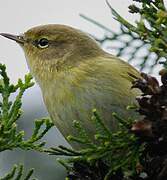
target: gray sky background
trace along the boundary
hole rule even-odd
[[[51,23],[64,24],[72,26],[80,29],[94,35],[99,36],[99,37],[103,35],[103,30],[88,22],[82,19],[78,14],[81,13],[100,22],[113,30],[118,31],[118,24],[112,17],[110,10],[106,4],[104,0],[35,0],[29,0],[25,1],[21,0],[1,0],[0,9],[0,32],[4,32],[16,34],[19,34],[34,26]],[[28,73],[28,70],[22,49],[14,42],[6,39],[0,36],[0,63],[6,63],[8,73],[12,81],[16,82],[18,78],[23,78],[26,73]],[[44,177],[47,173],[45,173],[40,177],[41,172],[49,168],[48,173],[52,174],[56,172],[55,166],[55,162],[51,162],[51,158],[46,159],[46,157],[38,154],[37,153],[32,155],[31,152],[27,155],[28,154],[23,152],[17,151],[19,152],[11,152],[6,154],[0,155],[0,173],[2,170],[6,171],[9,167],[4,168],[4,163],[7,164],[7,162],[10,166],[15,162],[21,161],[20,159],[28,164],[28,167],[34,167],[41,170],[37,172],[41,180],[47,179],[48,180],[52,180],[54,177]],[[23,123],[24,127],[29,127],[32,122],[26,120],[42,117],[47,115],[46,110],[43,103],[41,94],[39,89],[37,85],[28,91],[24,97],[23,105],[24,113],[24,118]],[[134,16],[128,13],[128,6],[133,0],[109,0],[111,6],[117,10],[121,15],[133,23],[136,18]],[[55,128],[47,135],[46,139],[49,144],[61,144],[62,139]],[[63,176],[63,172],[62,168],[58,166],[56,171],[61,171],[59,175],[55,175],[54,180],[60,180]],[[41,159],[39,168],[39,162],[35,158],[37,157]],[[46,162],[50,162],[51,163],[46,167]],[[14,156],[18,157],[18,154],[20,158],[13,159]]]

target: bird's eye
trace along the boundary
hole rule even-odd
[[[39,48],[47,48],[49,46],[49,42],[48,39],[44,38],[43,38],[39,40],[37,45],[38,45]]]

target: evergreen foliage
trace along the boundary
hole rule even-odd
[[[45,118],[36,120],[34,130],[32,136],[26,140],[24,138],[24,131],[18,131],[17,125],[17,121],[18,121],[22,113],[21,109],[22,103],[22,98],[25,91],[29,88],[33,86],[32,77],[30,74],[26,75],[24,81],[20,79],[19,79],[17,84],[15,85],[11,84],[8,75],[7,77],[6,69],[5,65],[0,64],[0,73],[1,77],[0,82],[0,93],[1,97],[0,104],[0,152],[7,150],[12,150],[16,148],[20,148],[24,150],[36,150],[42,152],[44,148],[45,142],[39,142],[39,141],[48,131],[53,125],[53,123],[51,123],[49,119]],[[1,179],[9,180],[7,179],[12,179],[16,173],[16,169],[20,169],[18,171],[18,178],[15,179],[20,179],[23,170],[23,166],[17,166],[19,167],[14,167],[12,171],[8,175]],[[12,102],[11,98],[12,93],[13,94],[17,94],[14,100]],[[30,175],[26,178],[27,180],[30,176]]]
[[[0,180],[13,180],[11,179],[16,180],[28,180],[32,177],[34,169],[33,171],[33,169],[29,170],[27,174],[25,176],[23,175],[24,171],[24,169],[23,165],[14,165],[14,166],[10,172],[6,174],[3,178],[0,178]],[[36,180],[34,177],[32,180]]]
[[[47,152],[52,155],[64,155],[70,157],[64,160],[59,159],[59,161],[67,170],[69,172],[68,179],[99,179],[97,180],[103,179],[107,180],[109,179],[121,170],[121,177],[127,176],[125,177],[133,176],[137,174],[136,167],[139,163],[140,156],[144,148],[137,139],[137,137],[129,131],[132,123],[131,119],[126,120],[117,116],[114,112],[113,115],[119,123],[118,126],[118,130],[115,132],[111,132],[104,124],[102,120],[99,116],[95,109],[93,111],[92,122],[96,129],[96,133],[94,136],[94,142],[89,138],[86,132],[83,128],[78,121],[74,121],[74,126],[78,132],[78,137],[69,136],[67,137],[69,141],[73,141],[80,144],[83,144],[85,147],[80,150],[75,150],[67,148],[63,146],[59,146],[58,148],[52,148],[46,151]],[[87,170],[83,170],[79,172],[78,167],[86,166]]]
[[[137,66],[141,71],[145,68],[153,69],[157,63],[161,61],[165,64],[167,57],[167,12],[163,0],[132,0],[135,2],[129,6],[129,12],[134,14],[138,14],[140,16],[140,20],[135,22],[135,25],[131,24],[124,18],[110,5],[109,1],[106,0],[107,4],[111,11],[114,17],[120,24],[120,32],[115,32],[109,28],[104,26],[98,22],[94,20],[83,15],[80,16],[101,28],[104,29],[105,33],[104,38],[100,39],[96,38],[102,45],[105,43],[111,44],[108,47],[117,51],[116,56],[123,56],[128,55],[128,61],[131,62],[133,61],[138,62]],[[120,43],[122,45],[115,47],[112,45],[115,41]],[[140,52],[147,51],[142,57]],[[131,50],[129,53],[129,47]]]

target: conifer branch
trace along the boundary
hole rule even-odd
[[[24,94],[26,90],[33,86],[34,84],[32,81],[32,77],[29,73],[27,76],[26,74],[23,82],[20,78],[17,84],[15,85],[11,84],[8,76],[6,72],[6,68],[5,65],[0,64],[0,97],[1,95],[0,104],[0,152],[7,150],[12,150],[16,148],[20,148],[24,150],[34,150],[42,152],[44,151],[44,148],[45,142],[39,142],[41,139],[49,130],[53,125],[53,124],[48,118],[44,118],[36,120],[34,130],[32,136],[26,140],[24,138],[24,131],[18,131],[17,126],[17,122],[22,114],[22,109],[21,111],[22,103],[22,99]],[[33,173],[33,169],[29,171],[25,177],[23,177],[23,165],[15,165],[11,171],[11,172],[7,173],[3,178],[0,178],[0,180],[26,180],[30,179]],[[16,98],[12,101],[11,100],[11,96],[12,94],[16,94]]]
[[[23,165],[14,165],[11,171],[4,176],[5,177],[0,178],[0,180],[31,180],[29,179],[34,180],[38,180],[34,178],[31,178],[33,174],[34,170],[35,169],[30,169],[26,175],[24,177],[24,169]]]
[[[138,163],[140,162],[140,157],[144,148],[144,146],[140,144],[134,134],[130,133],[129,128],[128,129],[131,120],[129,118],[129,122],[125,121],[124,119],[119,117],[114,113],[113,116],[117,118],[119,126],[118,131],[112,132],[105,126],[102,120],[99,116],[95,109],[93,111],[92,122],[96,129],[96,132],[94,136],[94,140],[90,139],[79,122],[74,120],[74,126],[78,132],[78,137],[69,136],[71,137],[68,141],[73,141],[77,143],[87,145],[80,150],[75,150],[61,146],[57,148],[51,148],[50,150],[44,151],[51,155],[68,156],[65,160],[59,160],[62,165],[67,169],[69,176],[72,180],[75,176],[79,179],[86,178],[89,173],[89,178],[95,179],[98,173],[100,173],[100,177],[97,179],[104,179],[109,180],[116,173],[121,169],[122,171],[122,176],[128,172],[130,176],[137,174],[136,168]],[[87,166],[87,170],[79,173],[76,166],[82,166],[80,165]],[[101,170],[98,168],[103,164],[105,168]],[[92,168],[94,168],[94,172],[91,171]],[[107,172],[105,173],[101,172],[102,171]],[[99,172],[96,172],[97,169]]]
[[[105,33],[104,34],[104,38],[100,39],[96,38],[102,45],[107,44],[107,48],[116,51],[114,55],[121,57],[127,56],[126,57],[129,63],[135,61],[137,67],[141,70],[146,69],[144,68],[150,69],[150,73],[158,63],[162,61],[166,64],[167,54],[167,42],[166,38],[167,30],[167,11],[164,4],[163,0],[151,0],[147,1],[143,0],[139,1],[140,0],[134,0],[134,2],[140,3],[141,7],[140,7],[135,4],[129,5],[129,12],[134,14],[136,13],[140,15],[140,21],[136,22],[135,25],[131,24],[124,18],[114,9],[112,7],[108,0],[106,1],[108,6],[110,9],[114,17],[120,24],[120,31],[116,32],[96,21],[82,14],[81,17],[90,22],[103,29]],[[114,45],[114,42],[119,42],[119,45],[117,46]],[[142,55],[144,50],[144,55]]]
[[[19,119],[22,113],[21,109],[22,103],[22,98],[25,91],[34,85],[32,81],[32,77],[29,73],[27,76],[26,74],[23,82],[20,78],[17,84],[16,85],[10,84],[10,81],[8,75],[7,77],[6,69],[5,65],[0,64],[0,74],[2,78],[0,80],[0,94],[2,98],[1,102],[0,103],[0,151],[11,150],[15,148],[19,148],[28,150],[31,149],[42,151],[42,148],[45,144],[45,142],[38,142],[48,131],[53,125],[54,124],[50,122],[50,120],[45,118],[38,120],[35,121],[35,126],[34,131],[32,135],[28,140],[24,140],[24,131],[19,131],[18,133],[17,126],[17,122]],[[16,99],[12,101],[11,102],[10,97],[12,93],[17,93]],[[40,130],[43,125],[45,128],[41,133]]]

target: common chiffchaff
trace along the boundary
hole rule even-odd
[[[112,116],[112,112],[115,112],[125,118],[130,117],[128,116],[135,117],[131,113],[126,110],[126,106],[134,102],[137,92],[131,89],[131,85],[132,79],[129,75],[129,73],[133,74],[138,77],[140,73],[132,67],[132,66],[116,57],[102,50],[96,41],[91,37],[85,33],[77,29],[63,25],[51,24],[53,25],[44,25],[33,28],[29,30],[22,35],[14,35],[2,33],[0,35],[13,40],[20,44],[24,51],[30,71],[38,83],[42,91],[44,101],[48,111],[53,121],[65,138],[70,134],[75,136],[77,135],[73,126],[72,120],[78,120],[91,136],[92,136],[95,130],[90,120],[92,113],[92,109],[96,108],[98,113],[104,121],[107,127],[113,130],[117,127],[117,123]],[[72,146],[76,147],[73,143]]]

